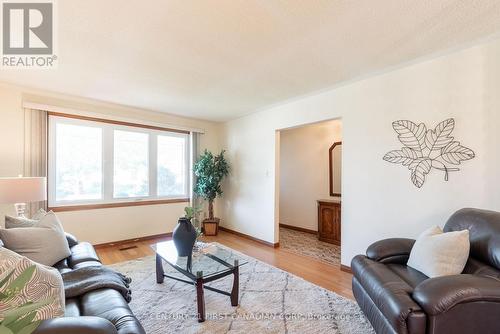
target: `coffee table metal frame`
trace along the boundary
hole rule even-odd
[[[204,255],[221,264],[227,267],[227,270],[224,270],[218,273],[203,277],[203,272],[199,271],[194,274],[187,269],[185,270],[176,265],[171,263],[156,252],[156,280],[158,284],[163,283],[165,278],[176,280],[196,287],[197,297],[198,319],[199,323],[205,321],[206,317],[204,294],[204,289],[225,295],[230,297],[231,305],[234,306],[238,306],[239,292],[239,261],[235,259],[232,265],[210,254],[204,254]],[[219,279],[233,274],[233,283],[231,292],[228,292],[205,285],[205,284]],[[163,260],[179,272],[186,276],[189,280],[165,274],[163,266]],[[188,268],[191,261],[190,256],[188,259]]]

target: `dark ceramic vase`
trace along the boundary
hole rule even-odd
[[[191,223],[190,220],[184,217],[179,218],[177,226],[173,230],[172,238],[177,250],[179,256],[190,256],[192,253],[193,247],[196,240],[196,232],[194,227]]]

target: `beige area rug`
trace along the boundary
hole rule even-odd
[[[307,256],[338,267],[340,266],[340,247],[326,242],[319,241],[316,235],[308,233],[280,227],[280,248],[297,254]]]
[[[133,291],[130,306],[149,334],[170,333],[250,333],[254,334],[267,333],[342,333],[370,334],[375,332],[355,302],[315,285],[284,271],[242,254],[249,262],[240,268],[240,293],[239,306],[233,308],[228,297],[205,289],[205,299],[207,320],[203,323],[197,323],[196,295],[194,286],[166,278],[164,284],[157,284],[155,277],[155,256],[115,264],[111,267],[133,278],[131,286]],[[229,292],[232,288],[232,275],[209,284]],[[170,274],[177,272],[165,264],[164,269]]]

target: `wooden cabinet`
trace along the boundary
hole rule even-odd
[[[341,202],[337,200],[318,200],[318,236],[319,240],[341,246],[340,245],[341,237]]]

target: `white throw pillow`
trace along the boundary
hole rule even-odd
[[[21,217],[15,217],[6,215],[5,218],[5,228],[7,229],[14,228],[27,227],[31,227],[36,226],[36,225],[40,219],[41,220],[47,213],[43,208],[40,208],[31,218]]]
[[[31,227],[25,227],[5,229],[0,229],[0,238],[3,242],[6,248],[11,250],[36,262],[46,265],[51,266],[71,255],[71,253],[61,224],[55,214],[51,210]]]
[[[424,231],[417,239],[411,251],[407,265],[421,272],[430,278],[441,276],[461,274],[469,257],[470,244],[469,239],[469,230],[448,232],[444,233],[441,228],[435,226]]]

